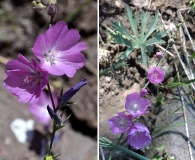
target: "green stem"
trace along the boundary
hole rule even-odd
[[[111,70],[113,70],[123,66],[128,65],[123,62],[120,61],[110,67],[103,70],[100,70],[99,73],[99,77],[100,77],[105,74]]]
[[[115,146],[114,146],[112,151],[110,155],[108,160],[111,160],[114,153],[116,149],[116,148],[120,142],[124,134],[125,133],[121,134]]]
[[[53,129],[50,143],[49,150],[50,151],[48,151],[51,156],[51,151],[53,143],[53,142],[55,135],[56,130],[55,123],[54,121],[53,124]],[[48,89],[52,104],[54,112],[56,113],[57,111],[55,107],[55,106],[52,94],[51,89],[49,83],[47,85]]]
[[[125,148],[118,145],[117,147],[116,145],[116,149],[127,154],[128,155],[132,156],[140,160],[149,160],[149,159],[140,155]]]

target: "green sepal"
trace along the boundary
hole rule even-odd
[[[47,154],[44,158],[44,160],[55,160],[53,156],[49,154]]]

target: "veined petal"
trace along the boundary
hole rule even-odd
[[[75,45],[80,39],[80,36],[78,31],[74,29],[70,29],[66,34],[61,34],[55,44],[55,48],[58,50],[66,50],[70,48],[70,47]],[[64,43],[65,42],[67,43]]]
[[[45,87],[48,82],[48,73],[40,68],[35,60],[32,60],[32,62],[29,62],[26,58],[21,55],[18,55],[18,60],[12,60],[7,63],[8,68],[10,69],[6,71],[7,77],[4,81],[4,85],[6,88],[8,90],[14,95],[18,97],[18,101],[24,103],[28,102],[33,103],[37,101],[43,88]]]
[[[65,74],[69,77],[73,77],[76,72],[77,69],[79,69],[84,66],[85,60],[84,56],[80,53],[81,51],[86,49],[87,48],[86,44],[82,42],[78,43],[77,43],[80,39],[80,35],[78,31],[74,29],[68,29],[68,27],[66,23],[62,21],[58,22],[49,28],[45,33],[40,35],[37,39],[33,47],[33,51],[35,55],[41,62],[41,68],[47,71],[51,74],[60,76],[61,75]]]

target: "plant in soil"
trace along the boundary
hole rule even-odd
[[[6,79],[4,80],[4,84],[5,88],[9,91],[15,96],[17,96],[19,102],[24,103],[28,103],[29,105],[28,109],[35,117],[44,127],[47,133],[48,144],[48,148],[46,150],[44,160],[53,160],[57,158],[60,154],[54,155],[52,152],[52,147],[54,143],[58,141],[59,137],[55,136],[57,131],[65,126],[71,115],[66,116],[66,108],[74,102],[69,102],[72,97],[84,86],[88,83],[86,79],[81,80],[66,92],[61,89],[61,93],[58,97],[51,89],[49,82],[49,75],[60,76],[65,75],[70,78],[74,77],[75,73],[81,68],[85,65],[85,56],[80,52],[87,49],[87,45],[83,42],[79,42],[81,37],[78,31],[74,29],[69,29],[68,24],[64,21],[58,21],[55,25],[53,22],[57,12],[56,6],[58,1],[54,0],[45,0],[40,1],[36,0],[38,1],[33,1],[34,8],[41,10],[47,9],[47,13],[50,17],[50,23],[48,23],[48,28],[44,33],[39,35],[36,40],[32,48],[34,55],[37,59],[34,58],[30,61],[21,54],[18,54],[18,59],[14,60],[10,60],[6,65]],[[48,125],[51,119],[53,122],[53,126]]]
[[[154,150],[153,155],[153,160],[169,159],[174,159],[176,158],[169,155],[163,156],[159,154],[159,148],[152,148],[152,144],[153,138],[164,130],[168,129],[173,128],[179,125],[186,125],[185,112],[184,115],[185,122],[180,122],[176,124],[170,124],[158,129],[156,128],[150,132],[151,126],[146,126],[142,121],[143,117],[150,113],[150,107],[155,105],[155,103],[151,103],[151,100],[147,97],[148,92],[155,92],[157,96],[156,101],[156,108],[158,104],[160,107],[166,103],[165,98],[163,92],[165,88],[168,89],[175,87],[179,89],[182,86],[187,86],[189,91],[193,89],[188,87],[195,81],[195,79],[187,80],[183,80],[187,77],[182,78],[176,66],[176,76],[173,81],[166,84],[165,79],[165,72],[159,65],[160,62],[164,57],[167,52],[168,48],[173,45],[178,31],[182,24],[177,25],[177,29],[167,42],[161,39],[166,36],[166,30],[159,31],[159,28],[163,25],[159,23],[160,19],[159,16],[159,12],[156,12],[154,18],[150,16],[150,13],[142,11],[141,16],[141,24],[139,21],[139,14],[136,14],[133,19],[133,15],[129,7],[126,7],[127,14],[127,18],[130,24],[132,34],[126,29],[122,22],[112,22],[113,27],[114,25],[114,30],[108,27],[107,29],[115,40],[114,42],[125,45],[128,49],[123,53],[119,57],[118,64],[121,63],[121,60],[127,59],[131,52],[135,50],[140,50],[142,58],[142,62],[149,67],[149,63],[150,59],[149,55],[154,52],[153,44],[167,44],[166,49],[162,52],[156,52],[156,64],[147,69],[147,80],[142,88],[139,92],[135,92],[131,93],[126,96],[126,102],[124,102],[124,108],[125,108],[123,112],[118,112],[116,116],[108,117],[107,123],[110,129],[110,132],[114,135],[119,135],[115,143],[110,140],[106,137],[100,137],[100,155],[102,159],[106,159],[111,160],[114,156],[119,151],[128,157],[133,157],[137,159],[144,160],[150,159],[142,154],[147,150]],[[108,155],[103,154],[104,148],[106,148],[110,151]],[[183,107],[180,107],[172,113],[170,113],[170,116],[174,114]],[[100,71],[100,76],[108,73],[104,71]],[[194,158],[193,157],[189,146],[190,159]],[[125,140],[128,144],[129,148],[124,147]],[[112,66],[106,70],[108,71],[116,68]],[[187,13],[193,10],[193,4],[191,8]],[[164,150],[165,146],[162,145],[161,149]],[[181,90],[180,89],[177,94],[181,94]],[[187,19],[186,17],[182,23],[184,23]],[[154,90],[150,90],[152,85]],[[186,132],[188,132],[188,128],[186,126]],[[189,3],[194,4],[192,1]],[[191,58],[193,59],[193,54]],[[140,29],[138,26],[140,25]]]

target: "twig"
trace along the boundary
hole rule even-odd
[[[149,3],[148,7],[149,9],[151,5],[151,1],[153,0],[150,0]]]
[[[0,55],[0,63],[4,64],[5,66],[7,63],[10,59],[4,57]]]
[[[188,69],[190,73],[189,77],[192,79],[194,79],[195,78],[193,72],[191,68],[190,61],[188,57],[189,53],[187,52],[186,45],[185,37],[183,31],[181,27],[180,29],[180,33],[181,41],[182,45],[185,58],[186,58],[187,64]]]
[[[175,57],[175,55],[169,51],[167,50],[163,47],[158,44],[155,44],[156,46],[164,51],[166,50],[166,53],[173,57],[174,59]]]
[[[104,153],[102,147],[100,147],[100,151],[102,158],[102,160],[106,160],[105,159]]]
[[[191,43],[193,51],[195,51],[195,46],[191,37],[188,30],[186,25],[185,22],[181,24],[183,25],[181,26],[183,26],[188,37]],[[178,15],[179,18],[181,22],[185,21],[184,20],[181,14],[181,11],[188,10],[190,9],[188,8],[184,9],[180,9],[177,11]]]

